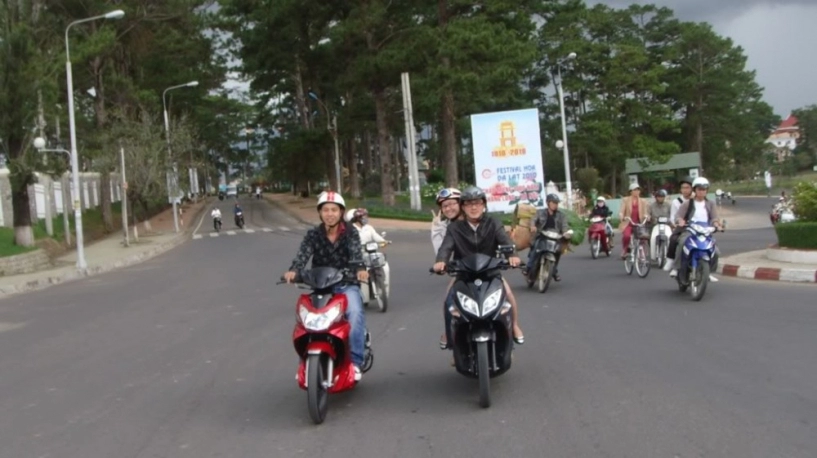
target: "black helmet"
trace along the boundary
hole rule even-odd
[[[470,186],[463,191],[460,196],[460,202],[463,203],[469,201],[478,200],[482,200],[485,205],[487,205],[487,198],[485,192],[481,189],[474,186]]]
[[[662,189],[660,189],[655,193],[655,197],[667,197],[668,194],[666,190]]]
[[[560,203],[561,201],[558,195],[556,194],[551,193],[546,196],[546,202],[553,202]]]
[[[694,180],[691,176],[686,176],[679,181],[679,186],[685,183],[689,184],[691,186]]]

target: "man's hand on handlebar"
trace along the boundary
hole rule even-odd
[[[293,283],[297,275],[298,274],[294,271],[289,271],[284,274],[283,279],[288,283]]]
[[[357,272],[357,277],[358,281],[363,282],[368,282],[369,277],[369,273],[365,270],[362,270]]]
[[[433,266],[433,270],[438,273],[439,273],[443,272],[446,268],[446,263],[444,262],[436,262]]]
[[[516,256],[513,256],[508,258],[508,261],[511,267],[520,267],[518,266],[522,263],[521,262],[520,258]]]

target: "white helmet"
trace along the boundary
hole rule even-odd
[[[344,220],[348,223],[350,223],[352,220],[354,216],[356,209],[351,209],[347,211],[344,217]]]
[[[629,191],[632,191],[636,189],[640,189],[641,188],[639,184],[637,183],[632,183],[629,187]]]
[[[324,203],[332,203],[336,204],[341,207],[342,211],[346,209],[345,201],[342,196],[338,193],[333,191],[326,191],[321,193],[318,198],[317,208],[319,212]]]
[[[598,196],[596,200],[598,202],[606,202],[606,201],[605,197],[601,196]]]
[[[692,185],[693,189],[698,188],[696,187],[701,187],[705,189],[708,189],[710,185],[709,181],[706,178],[700,177],[694,179]]]

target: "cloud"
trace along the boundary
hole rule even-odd
[[[765,90],[765,100],[772,105],[776,113],[784,117],[793,109],[817,103],[817,93],[813,82],[817,80],[817,62],[809,58],[817,38],[817,2],[813,0],[661,0],[647,1],[607,0],[587,2],[591,4],[602,3],[615,8],[624,8],[631,4],[654,4],[671,8],[679,19],[688,21],[709,22],[717,33],[730,38],[745,50],[748,60],[748,67],[757,71],[757,81]]]

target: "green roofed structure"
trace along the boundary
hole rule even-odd
[[[648,188],[659,187],[665,187],[676,182],[678,177],[689,176],[695,178],[699,176],[701,168],[701,160],[699,152],[692,152],[673,155],[664,163],[653,161],[647,158],[639,158],[627,159],[625,165],[625,173],[628,175],[630,183],[639,183],[643,187],[648,184]],[[645,179],[646,183],[639,181],[639,177]]]

